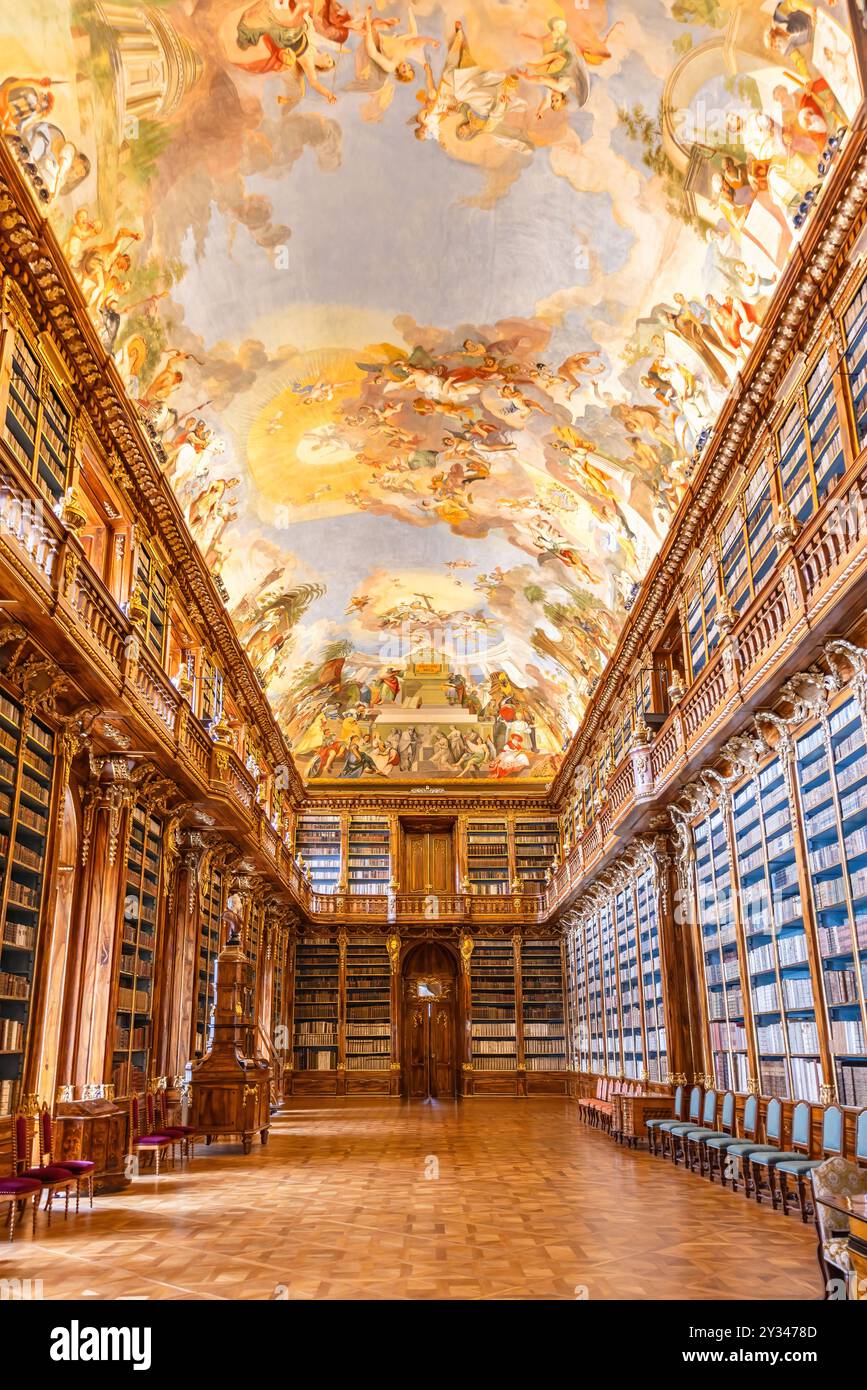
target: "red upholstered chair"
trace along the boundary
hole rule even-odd
[[[141,1107],[139,1097],[133,1094],[130,1100],[130,1144],[131,1152],[136,1155],[147,1153],[154,1155],[155,1174],[158,1178],[160,1171],[160,1163],[162,1154],[173,1151],[175,1141],[168,1135],[161,1133],[153,1133],[142,1129]]]
[[[181,1124],[168,1124],[167,1104],[165,1091],[161,1088],[157,1093],[157,1120],[159,1131],[169,1136],[179,1144],[182,1161],[185,1155],[192,1161],[194,1155],[194,1148],[196,1131],[194,1126]],[[153,1103],[153,1095],[147,1098]]]
[[[40,1153],[40,1163],[44,1166],[60,1167],[71,1174],[75,1180],[75,1190],[76,1198],[75,1209],[77,1214],[80,1207],[81,1183],[86,1180],[90,1207],[93,1207],[93,1183],[96,1164],[93,1160],[79,1159],[55,1159],[53,1155],[53,1122],[47,1103],[43,1103],[38,1119],[38,1129]]]
[[[17,1136],[18,1129],[17,1124],[13,1121],[12,1130],[12,1173],[0,1175],[0,1200],[9,1203],[9,1240],[13,1242],[16,1211],[20,1203],[22,1205],[31,1197],[33,1198],[33,1231],[35,1235],[38,1206],[43,1189],[41,1182],[34,1178],[25,1178],[17,1175],[18,1161]]]
[[[50,1225],[54,1195],[58,1190],[65,1193],[64,1218],[68,1217],[70,1191],[76,1181],[74,1175],[66,1169],[51,1163],[34,1167],[26,1166],[30,1153],[31,1143],[28,1133],[28,1118],[22,1114],[17,1114],[14,1118],[16,1151],[19,1168],[18,1177],[37,1179],[46,1194],[45,1211],[47,1215],[47,1223]]]

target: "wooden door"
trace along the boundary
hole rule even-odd
[[[443,826],[409,826],[404,829],[404,841],[402,886],[405,892],[428,893],[449,893],[455,891],[455,865],[453,825]]]
[[[445,949],[434,943],[425,943],[410,953],[405,964],[402,996],[403,1018],[404,1095],[417,1099],[453,1099],[457,1092],[458,1062],[455,985],[455,961]]]

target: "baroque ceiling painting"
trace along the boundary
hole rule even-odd
[[[159,445],[166,473],[303,773],[312,783],[551,780],[692,474],[710,428],[757,338],[770,296],[822,190],[860,95],[844,5],[722,0],[437,0],[352,6],[329,0],[171,0],[147,4],[32,0],[3,27],[2,129],[35,166],[56,232],[109,354]]]

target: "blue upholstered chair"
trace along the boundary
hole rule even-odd
[[[854,1157],[857,1165],[867,1165],[867,1107],[859,1112],[856,1122],[855,1150]]]
[[[651,1118],[646,1121],[646,1126],[648,1133],[648,1145],[652,1154],[656,1155],[658,1151],[657,1142],[661,1135],[661,1127],[668,1124],[677,1123],[684,1119],[684,1106],[685,1088],[681,1085],[677,1085],[674,1095],[674,1118]]]
[[[710,1177],[710,1160],[709,1140],[723,1140],[734,1137],[736,1108],[734,1092],[728,1091],[724,1093],[720,1110],[720,1129],[711,1129],[688,1139],[688,1160],[691,1171],[693,1170],[692,1151],[693,1146],[698,1160],[698,1171],[703,1177],[706,1163]]]
[[[775,1097],[768,1102],[765,1120],[765,1133],[767,1142],[763,1143],[757,1140],[760,1112],[758,1097],[750,1095],[746,1102],[743,1120],[744,1138],[726,1144],[720,1159],[721,1182],[724,1187],[726,1175],[730,1177],[733,1191],[737,1191],[739,1174],[743,1175],[745,1197],[750,1195],[750,1160],[755,1153],[779,1153],[782,1128],[782,1103]]]
[[[799,1101],[794,1108],[792,1123],[792,1148],[785,1150],[781,1148],[781,1126],[772,1134],[766,1128],[766,1136],[774,1144],[750,1155],[746,1161],[751,1173],[754,1195],[757,1203],[761,1204],[763,1193],[767,1190],[771,1198],[773,1209],[777,1207],[778,1188],[776,1178],[776,1169],[781,1161],[798,1161],[804,1154],[809,1152],[811,1128],[811,1105],[805,1101]]]
[[[842,1156],[843,1146],[843,1113],[839,1106],[831,1105],[826,1108],[823,1115],[821,1157],[816,1159],[810,1159],[810,1129],[808,1121],[807,1139],[803,1140],[800,1134],[796,1135],[793,1123],[792,1148],[802,1155],[797,1158],[787,1158],[777,1164],[775,1170],[778,1177],[783,1213],[788,1215],[788,1177],[792,1177],[796,1182],[798,1203],[802,1221],[806,1223],[808,1215],[805,1180],[811,1172],[829,1158]]]
[[[726,1186],[727,1166],[725,1160],[731,1150],[733,1157],[740,1157],[743,1149],[757,1142],[759,1118],[759,1104],[757,1095],[751,1094],[746,1097],[743,1115],[743,1134],[739,1137],[735,1132],[736,1127],[733,1123],[731,1131],[708,1137],[703,1141],[708,1160],[708,1176],[710,1181],[714,1181],[714,1167],[718,1169],[722,1187]],[[731,1169],[733,1190],[738,1190],[733,1168]],[[723,1131],[728,1130],[725,1121],[722,1127]]]
[[[671,1131],[669,1133],[674,1151],[672,1155],[673,1161],[677,1162],[677,1152],[681,1153],[687,1166],[694,1172],[694,1160],[698,1155],[698,1142],[702,1136],[714,1133],[717,1115],[717,1091],[712,1089],[705,1092],[701,1114],[701,1123],[697,1126],[689,1126]]]
[[[680,1132],[700,1127],[700,1123],[702,1096],[702,1088],[696,1085],[692,1087],[689,1093],[689,1097],[686,1121],[665,1121],[660,1127],[662,1150],[663,1157],[670,1153],[673,1162],[677,1161],[678,1145],[672,1141],[673,1132],[677,1132],[679,1138]]]

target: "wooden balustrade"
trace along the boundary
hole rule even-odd
[[[788,625],[791,616],[784,581],[780,578],[772,583],[762,595],[760,604],[748,617],[735,641],[736,663],[739,676],[743,679],[758,662],[766,660]]]

